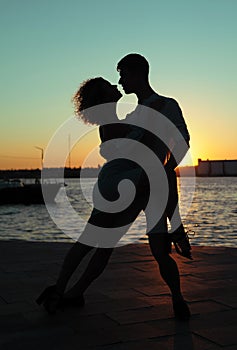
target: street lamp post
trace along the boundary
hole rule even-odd
[[[44,149],[40,147],[36,146],[35,147],[35,148],[40,150],[41,152],[41,171],[43,168],[43,163],[44,153]]]

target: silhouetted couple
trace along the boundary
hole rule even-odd
[[[187,152],[189,145],[189,134],[180,107],[174,99],[158,95],[149,84],[149,65],[146,59],[138,54],[129,54],[118,63],[117,68],[120,75],[119,83],[126,94],[135,93],[139,102],[137,108],[125,118],[125,123],[121,123],[116,114],[116,104],[122,95],[118,90],[116,85],[112,85],[101,77],[84,81],[73,98],[75,112],[79,119],[86,123],[100,125],[99,129],[101,141],[101,153],[107,160],[100,172],[94,193],[98,190],[107,203],[112,204],[120,199],[118,184],[125,179],[131,180],[136,188],[134,200],[125,209],[122,202],[120,211],[112,212],[106,209],[101,211],[100,205],[94,202],[94,208],[82,234],[77,242],[71,247],[64,260],[56,284],[46,289],[37,300],[38,304],[42,303],[49,313],[54,313],[59,307],[70,305],[84,306],[84,294],[88,287],[104,270],[116,244],[136,219],[141,211],[145,211],[147,223],[147,234],[151,251],[158,264],[161,275],[171,291],[174,312],[176,319],[187,320],[190,316],[190,311],[181,293],[179,272],[175,260],[170,257],[172,241],[175,245],[176,251],[183,256],[191,259],[191,248],[179,214],[177,184],[175,169]],[[82,260],[92,249],[96,249],[87,267],[78,281],[71,289],[66,291],[67,283]],[[146,156],[147,148],[155,154],[163,168],[151,164],[153,159]],[[157,192],[151,208],[149,205],[154,185]],[[151,180],[146,170],[142,168],[141,164],[145,164],[153,175]],[[141,159],[141,163],[133,161],[133,157],[139,155]],[[171,233],[168,233],[167,217],[171,225]],[[138,149],[138,143],[143,146],[144,154]],[[161,112],[167,122],[160,122]],[[165,208],[161,206],[161,196],[165,202]],[[103,113],[99,112],[98,105],[102,105]],[[153,129],[158,128],[159,134],[153,133]],[[103,109],[103,104],[109,107]],[[162,140],[162,133],[166,134]],[[121,157],[127,153],[128,157]],[[153,115],[148,112],[153,111]]]

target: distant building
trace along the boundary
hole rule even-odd
[[[196,175],[199,176],[237,176],[237,160],[205,160],[198,159],[198,165],[196,168]]]

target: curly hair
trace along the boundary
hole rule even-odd
[[[91,107],[107,102],[104,92],[103,86],[102,84],[106,81],[101,77],[92,78],[87,80],[82,83],[72,98],[72,101],[74,105],[74,112],[77,117],[87,124],[99,124],[99,116],[96,116],[96,113],[93,113],[93,108],[91,111],[90,108]]]

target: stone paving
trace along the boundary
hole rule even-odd
[[[73,349],[125,350],[129,349],[192,350],[237,349],[237,280],[236,267],[237,249],[218,247],[193,247],[193,262],[183,258],[173,252],[172,256],[177,260],[181,275],[182,290],[192,312],[192,316],[189,322],[179,322],[174,319],[169,290],[160,278],[157,266],[147,244],[131,245],[115,249],[109,264],[102,276],[93,283],[85,294],[86,304],[83,308],[68,308],[63,311],[58,311],[56,315],[49,315],[35,303],[35,299],[45,287],[54,283],[65,254],[70,247],[70,243],[53,243],[14,241],[0,241],[0,350],[23,349],[55,349],[64,350]],[[71,283],[77,279],[90,256],[88,256],[77,271]]]

